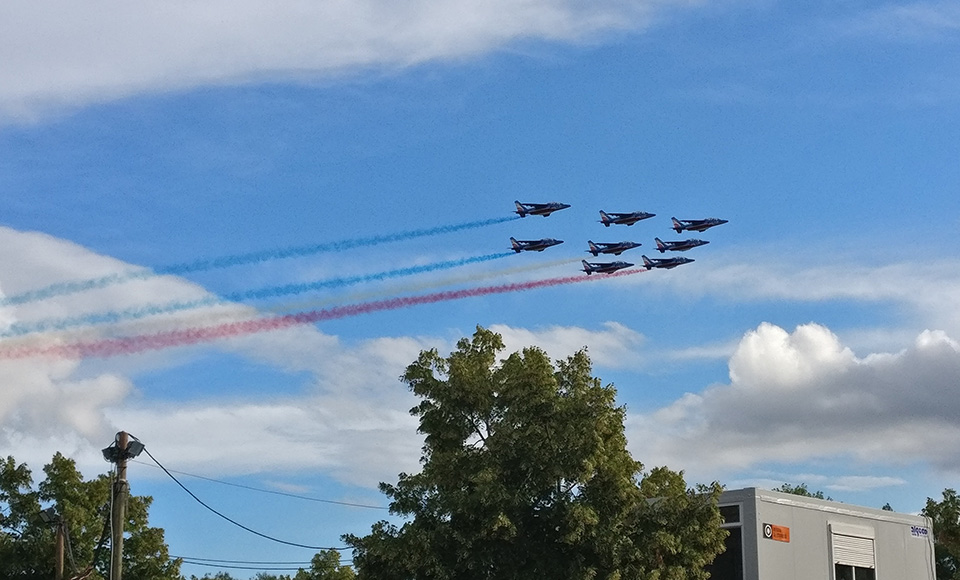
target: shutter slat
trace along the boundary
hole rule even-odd
[[[837,534],[832,534],[833,544],[834,562],[840,564],[849,565],[866,568],[875,568],[874,539],[858,537]]]

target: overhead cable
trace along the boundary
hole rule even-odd
[[[197,502],[208,510],[225,520],[242,529],[248,532],[268,540],[278,543],[291,546],[315,550],[335,550],[339,551],[349,549],[348,547],[325,547],[308,545],[279,539],[257,531],[238,522],[218,511],[204,502],[185,486],[168,470],[144,447],[144,452],[180,487]]]
[[[173,469],[168,469],[169,472],[225,485],[258,492],[300,499],[308,501],[359,508],[383,510],[389,510],[389,508],[384,506],[364,504],[325,499],[317,498],[279,491],[260,488],[216,479]],[[134,460],[133,462],[147,466],[156,468],[159,466],[154,466],[144,462]]]

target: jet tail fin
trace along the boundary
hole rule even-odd
[[[593,274],[592,273],[592,269],[590,265],[586,260],[582,260],[583,270],[587,275]]]
[[[522,251],[522,247],[514,237],[510,237],[512,248],[515,252],[519,253]]]
[[[652,262],[647,256],[643,255],[642,254],[643,263],[644,267],[648,270],[649,270],[653,267],[653,263]]]
[[[601,217],[600,222],[604,224],[605,226],[609,227],[612,222],[612,219],[605,211],[601,210],[599,211]]]
[[[520,215],[520,217],[524,217],[527,215],[527,211],[525,207],[519,201],[515,201],[516,209],[516,213]]]
[[[681,233],[683,230],[683,226],[677,218],[673,217],[671,219],[673,223],[673,228],[677,233]]]
[[[656,236],[655,241],[657,245],[657,249],[663,254],[666,250],[666,245],[663,243],[664,242],[657,237]]]
[[[595,243],[590,240],[588,240],[588,244],[589,248],[588,252],[594,255],[595,256],[599,256],[600,250],[596,245]]]

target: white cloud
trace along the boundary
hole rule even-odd
[[[646,340],[642,335],[618,322],[604,322],[602,330],[595,331],[577,327],[552,326],[533,330],[502,325],[493,325],[489,328],[503,337],[505,348],[507,354],[532,346],[539,347],[555,360],[563,359],[586,347],[594,365],[609,368],[636,368],[642,359],[640,349]]]
[[[38,364],[33,361],[2,361],[0,365],[0,379],[5,387],[0,390],[0,425],[7,436],[13,433],[31,433],[36,436],[51,437],[66,433],[76,433],[85,438],[102,438],[109,435],[109,431],[104,429],[103,409],[118,403],[129,395],[132,386],[125,378],[111,374],[102,374],[92,378],[78,379],[73,375],[78,363],[71,361],[56,361],[46,364]]]
[[[712,386],[699,393],[691,393],[651,414],[630,416],[628,432],[637,457],[656,464],[662,463],[711,476],[768,462],[793,462],[824,458],[853,458],[865,464],[891,464],[924,461],[939,469],[960,472],[960,346],[941,331],[924,331],[910,347],[896,353],[876,353],[859,359],[826,328],[815,324],[802,325],[790,333],[766,322],[744,336],[730,361],[730,384]]]
[[[478,3],[459,0],[419,0],[398,3],[385,0],[326,1],[280,0],[272,2],[210,0],[205,2],[174,1],[157,4],[128,3],[115,0],[82,4],[61,0],[39,3],[22,0],[7,0],[0,7],[0,113],[27,118],[48,107],[77,106],[148,92],[176,90],[209,84],[240,83],[267,80],[310,80],[336,73],[366,68],[397,68],[432,61],[469,57],[504,48],[522,39],[568,42],[584,41],[604,32],[643,29],[658,10],[695,3],[690,0],[496,0]]]

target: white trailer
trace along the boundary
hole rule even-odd
[[[726,541],[727,550],[716,559],[710,568],[712,580],[935,580],[933,532],[930,518],[753,488],[725,491],[720,497],[720,507],[725,527],[730,533]]]

